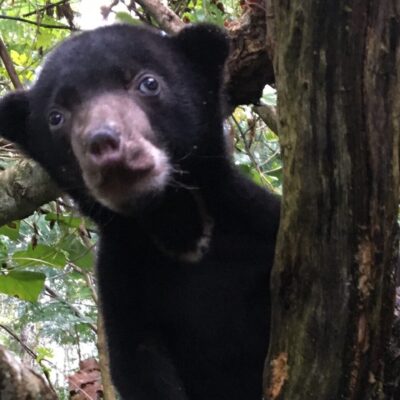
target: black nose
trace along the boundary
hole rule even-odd
[[[118,131],[112,128],[108,127],[102,127],[91,131],[88,134],[88,148],[90,153],[95,156],[100,156],[115,152],[119,149],[120,141],[120,136]]]

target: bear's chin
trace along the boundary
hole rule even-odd
[[[162,171],[161,173],[133,180],[123,179],[117,176],[112,179],[110,177],[100,185],[91,185],[90,181],[85,182],[91,194],[100,204],[117,213],[124,215],[135,215],[138,211],[151,208],[158,200],[162,195],[168,185],[169,175],[168,171]]]

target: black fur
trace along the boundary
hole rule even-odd
[[[262,369],[268,346],[269,326],[269,279],[279,218],[279,203],[275,196],[256,186],[237,172],[226,154],[222,129],[221,102],[222,69],[228,53],[228,41],[220,29],[207,25],[188,27],[175,37],[168,37],[146,29],[121,24],[81,34],[63,43],[48,58],[37,82],[27,91],[8,94],[0,102],[0,134],[18,145],[45,168],[59,185],[75,199],[83,212],[99,225],[100,234],[97,274],[110,353],[113,379],[124,400],[260,400],[262,395]],[[68,127],[52,132],[46,119],[55,103],[73,116],[93,97],[112,92],[123,102],[132,100],[126,93],[130,81],[143,70],[157,73],[163,84],[161,95],[156,98],[134,99],[132,104],[144,112],[150,122],[153,144],[168,155],[174,171],[163,189],[141,195],[120,212],[112,210],[92,194],[82,176],[83,171],[71,146],[73,131]],[[211,243],[197,259],[186,258],[204,232],[207,225]]]

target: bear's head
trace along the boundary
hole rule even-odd
[[[221,134],[221,91],[223,67],[229,51],[228,39],[217,27],[206,25],[189,26],[175,36],[170,36],[145,28],[126,25],[114,25],[79,34],[61,44],[48,56],[36,82],[29,90],[12,92],[0,100],[0,134],[14,143],[44,167],[58,184],[81,203],[95,203],[119,213],[128,213],[137,201],[148,196],[153,197],[172,184],[191,184],[208,159],[224,157],[223,138]]]

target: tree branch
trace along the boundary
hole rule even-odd
[[[0,399],[24,400],[28,399],[57,400],[57,395],[52,389],[47,386],[43,377],[32,370],[24,366],[8,351],[2,346],[0,346]]]
[[[53,29],[64,29],[74,31],[80,30],[79,29],[65,25],[61,24],[56,24],[58,25],[40,23],[31,20],[18,17],[9,16],[5,15],[0,15],[0,19],[5,19],[17,21],[26,23],[34,25],[38,27]]]
[[[28,347],[18,335],[5,325],[4,324],[0,324],[0,328],[7,332],[10,336],[16,340],[21,346],[32,358],[36,360],[37,356],[37,354],[29,347]]]
[[[279,136],[278,125],[277,116],[277,112],[276,107],[271,106],[267,105],[262,105],[260,106],[254,106],[254,110],[257,114],[270,129],[278,136]]]
[[[142,6],[147,12],[151,14],[158,23],[161,29],[168,33],[177,33],[183,28],[185,24],[181,20],[171,9],[167,7],[158,0],[136,0],[136,2]]]
[[[83,269],[72,263],[69,263],[70,267],[76,272],[77,272],[82,275],[88,288],[90,289],[93,301],[98,307],[99,299],[98,301],[98,296],[96,288],[94,284],[92,274],[83,270]],[[92,251],[93,247],[91,243],[90,248],[88,247],[89,251]],[[85,242],[84,238],[83,241]],[[81,237],[82,239],[82,234]]]
[[[0,226],[14,220],[22,219],[30,215],[39,207],[43,204],[53,200],[61,194],[57,186],[53,183],[48,175],[33,161],[24,159],[18,162],[15,166],[0,172]]]
[[[46,5],[43,7],[31,12],[27,13],[23,15],[24,18],[29,17],[33,15],[36,15],[42,12],[66,3],[70,2],[70,0],[62,0],[55,3],[51,3]]]

